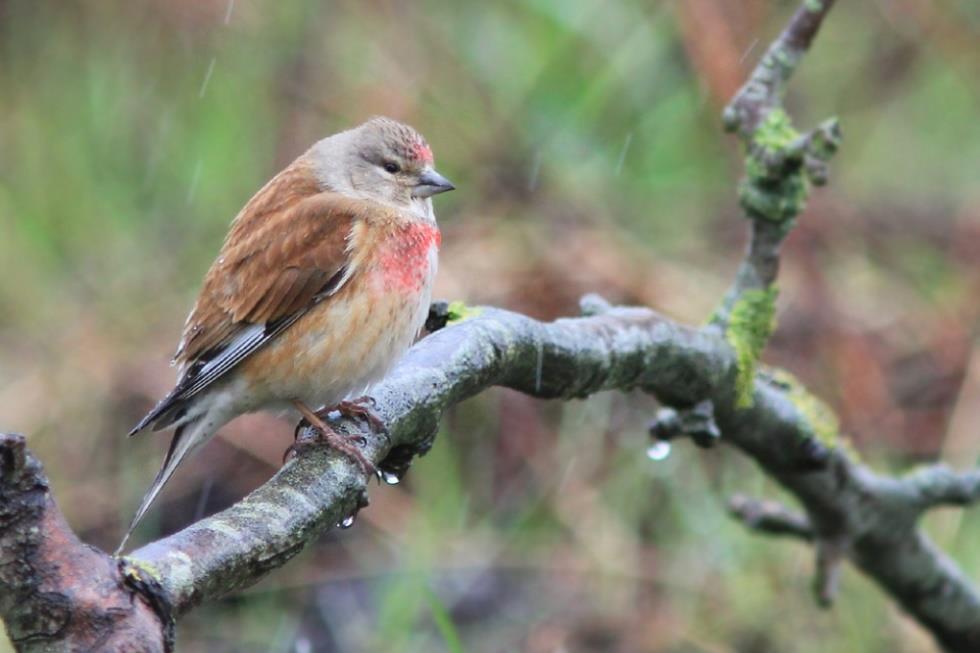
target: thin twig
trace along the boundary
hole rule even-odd
[[[776,502],[753,499],[742,495],[736,495],[730,498],[728,505],[729,513],[745,525],[755,531],[768,535],[787,536],[809,542],[813,540],[814,536],[813,529],[807,517],[803,514],[795,512]]]

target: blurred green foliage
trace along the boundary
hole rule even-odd
[[[92,543],[111,548],[160,458],[163,439],[126,442],[121,436],[173,379],[165,364],[200,280],[236,211],[268,177],[317,139],[379,113],[405,119],[429,137],[441,168],[460,189],[436,202],[445,235],[438,295],[472,304],[491,302],[545,317],[573,313],[577,295],[595,289],[615,300],[644,302],[693,323],[703,323],[731,277],[744,236],[734,193],[741,173],[738,149],[720,130],[719,108],[794,6],[790,2],[513,0],[495,3],[399,2],[67,1],[0,0],[0,428],[28,432],[70,520]],[[180,625],[181,651],[228,651],[889,651],[930,651],[930,640],[867,580],[847,571],[837,607],[821,613],[810,597],[811,552],[802,545],[755,538],[730,521],[723,508],[729,493],[781,496],[751,463],[724,449],[705,453],[680,446],[661,464],[645,460],[643,423],[654,407],[647,398],[605,395],[564,405],[539,403],[496,390],[454,409],[432,452],[395,488],[378,488],[353,530],[334,532],[256,588],[192,613]],[[980,15],[974,3],[897,0],[891,3],[839,3],[793,83],[788,105],[799,129],[839,114],[846,136],[827,189],[819,189],[786,247],[776,339],[764,359],[790,369],[840,413],[843,425],[879,467],[900,469],[912,458],[941,456],[956,464],[974,464],[980,452],[970,438],[977,399],[966,392],[976,332],[980,235],[977,43]],[[242,421],[178,476],[142,538],[219,508],[268,477],[289,437],[290,425]],[[980,576],[980,519],[939,512],[927,520],[931,531],[973,578]]]

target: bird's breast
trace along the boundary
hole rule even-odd
[[[428,224],[402,225],[380,236],[364,259],[360,260],[352,277],[339,291],[316,306],[267,346],[245,361],[242,367],[255,389],[253,405],[299,398],[312,405],[331,404],[349,394],[362,392],[365,386],[378,381],[414,341],[428,313],[440,239],[438,227]]]
[[[412,223],[405,225],[400,225],[387,234],[378,245],[378,251],[370,273],[376,289],[386,292],[418,292],[430,283],[435,273],[436,258],[441,239],[441,235],[436,225],[429,223]]]

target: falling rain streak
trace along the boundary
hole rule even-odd
[[[633,132],[629,132],[626,136],[614,171],[615,176],[618,176],[621,172],[625,159],[633,138]]]
[[[195,522],[201,519],[204,515],[208,500],[214,485],[214,477],[207,477],[200,493],[194,515],[193,521]]]
[[[759,42],[759,38],[755,38],[750,44],[744,51],[739,59],[739,64],[743,63],[755,49]]]
[[[528,191],[532,192],[536,190],[538,182],[538,178],[542,161],[541,149],[538,149],[535,153],[532,163],[528,181]]]
[[[203,161],[199,159],[196,163],[192,175],[187,194],[187,203],[192,204],[195,195],[202,171]]]
[[[537,356],[535,374],[535,391],[536,393],[540,392],[542,379],[544,356],[544,342],[538,338],[536,346],[536,352]]]
[[[203,99],[213,73],[216,61],[216,57],[212,57],[206,72],[199,91],[199,99]]]

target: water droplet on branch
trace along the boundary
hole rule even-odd
[[[336,525],[342,529],[349,529],[354,525],[355,521],[355,515],[351,514],[346,517],[340,522]]]
[[[671,446],[669,442],[661,440],[650,445],[646,450],[646,454],[649,459],[655,461],[664,461],[670,454],[671,450]]]
[[[395,473],[391,471],[381,470],[380,473],[382,478],[386,484],[391,485],[396,485],[400,483],[400,477]]]

